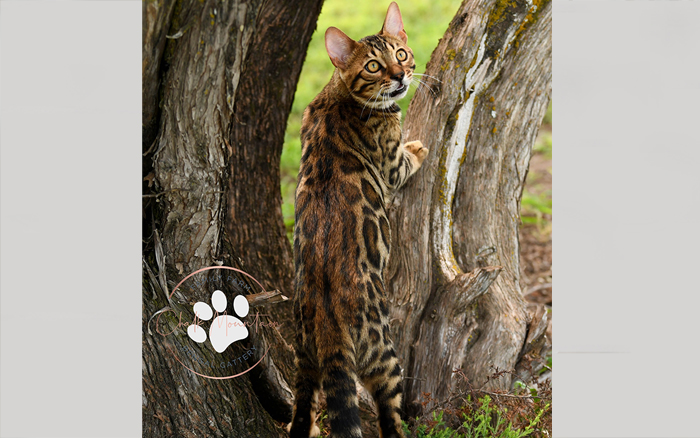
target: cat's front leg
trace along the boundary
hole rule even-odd
[[[416,140],[404,144],[400,146],[400,153],[397,158],[385,172],[385,179],[387,186],[393,190],[398,189],[403,186],[410,176],[414,174],[421,166],[429,150],[423,146],[422,141]]]

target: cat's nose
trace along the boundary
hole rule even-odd
[[[405,73],[402,71],[398,71],[391,76],[391,78],[400,82],[403,80]]]

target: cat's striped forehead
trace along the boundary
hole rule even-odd
[[[370,35],[359,40],[359,43],[363,43],[367,46],[371,53],[372,51],[376,51],[376,53],[372,53],[375,56],[379,56],[383,52],[390,50],[396,50],[400,47],[405,47],[404,45],[400,44],[399,39],[393,38],[394,41],[390,41],[386,38],[380,35]]]

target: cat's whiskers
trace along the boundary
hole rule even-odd
[[[430,75],[425,74],[413,73],[413,75],[418,76],[423,78],[423,80],[419,79],[417,79],[418,82],[426,88],[436,97],[437,95],[435,91],[432,86],[428,84],[424,81],[428,79],[436,82],[437,83],[442,83],[442,81],[435,77]],[[419,88],[421,87],[417,87],[417,89]]]
[[[416,81],[420,84],[415,88],[420,89],[420,85],[423,85],[423,87],[428,89],[434,97],[437,97],[437,93],[433,90],[431,86],[427,85],[426,83],[419,79],[416,79]]]
[[[441,83],[442,81],[432,76],[425,74],[412,73],[414,74],[412,75],[428,77],[429,78],[436,81],[436,82]]]
[[[412,85],[415,87],[416,91],[420,91],[423,94],[425,94],[425,91],[421,88],[420,87],[420,86],[413,83],[409,84]]]
[[[391,85],[381,85],[374,98],[370,106],[371,108],[370,114],[368,120],[370,119],[374,108],[381,108],[377,104],[380,96],[382,99],[381,109],[386,109],[386,95],[382,92],[390,86]],[[385,118],[386,120],[386,116],[384,116]],[[372,100],[371,97],[370,100]]]
[[[387,97],[388,96],[384,93],[382,93],[383,103],[382,107],[385,110],[388,108],[387,100],[391,101],[391,99]],[[385,85],[387,86],[382,87],[382,89],[387,89],[391,87],[391,84]],[[386,111],[384,111],[383,110],[383,115],[386,122]]]
[[[374,101],[370,107],[370,113],[367,121],[365,122],[367,123],[371,117],[372,115],[373,110],[375,107],[376,102],[381,94],[381,92],[382,88],[380,86],[380,89],[379,89],[374,97]],[[371,99],[371,97],[369,101],[368,99],[368,103]]]
[[[364,111],[367,106],[371,100],[373,96],[369,96],[371,97],[364,101],[365,102],[363,106],[363,108],[361,112],[360,118],[362,118]],[[370,109],[370,113],[369,117],[371,117],[371,111]],[[369,107],[372,108],[372,106]]]
[[[409,83],[407,84],[407,88],[409,88],[413,85],[416,89],[417,91],[419,88],[419,86],[415,84],[414,80],[413,75],[414,77],[415,73],[411,73],[411,75],[409,79]],[[421,82],[420,81],[419,79],[415,79],[415,81]]]

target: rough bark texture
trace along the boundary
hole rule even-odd
[[[520,220],[520,201],[531,155],[531,149],[551,97],[551,3],[539,3],[540,10],[525,16],[535,23],[525,23],[525,29],[515,39],[516,46],[505,52],[501,71],[477,104],[471,124],[471,133],[468,139],[463,170],[459,175],[453,209],[454,214],[453,245],[459,266],[466,272],[481,266],[496,264],[503,266],[503,271],[486,294],[478,300],[477,334],[466,352],[470,357],[467,375],[475,384],[481,384],[493,366],[503,369],[514,369],[520,353],[530,345],[523,337],[532,334],[525,330],[525,320],[529,318],[520,288],[520,249],[518,231]],[[481,252],[484,247],[494,247],[495,251]]]
[[[292,394],[287,384],[292,366],[292,351],[274,328],[252,331],[247,342],[234,344],[224,354],[222,359],[232,359],[251,346],[270,353],[253,372],[233,379],[211,380],[196,376],[176,362],[161,339],[154,334],[150,317],[167,306],[192,319],[192,300],[206,301],[211,291],[176,292],[170,301],[166,296],[183,277],[200,268],[221,264],[243,269],[261,282],[266,290],[291,291],[292,267],[290,246],[284,233],[279,185],[279,162],[286,122],[306,50],[320,10],[322,0],[307,0],[291,4],[287,2],[237,1],[227,2],[182,0],[176,1],[144,1],[143,104],[143,142],[146,149],[144,171],[150,192],[145,199],[145,249],[143,303],[143,435],[151,437],[192,436],[242,436],[261,437],[286,435],[275,420],[289,421]],[[198,353],[208,359],[212,353],[203,347]],[[273,308],[283,303],[269,306],[268,313],[286,314]],[[223,290],[227,286],[212,283]]]
[[[392,332],[405,372],[405,407],[410,415],[419,411],[422,392],[428,392],[438,400],[446,398],[456,386],[452,371],[461,368],[474,386],[483,386],[494,369],[514,369],[526,342],[529,318],[519,285],[519,256],[518,233],[520,200],[532,146],[551,95],[551,2],[483,0],[464,1],[432,56],[425,73],[436,79],[422,78],[434,90],[417,93],[409,109],[404,127],[405,141],[421,140],[431,151],[421,170],[396,197],[392,206],[393,245],[387,283],[392,309]],[[510,380],[502,378],[488,384],[509,388]]]
[[[142,112],[143,144],[144,152],[151,146],[157,134],[158,128],[158,95],[161,83],[161,61],[166,42],[166,34],[171,20],[175,2],[151,1],[142,1],[142,17],[143,21],[142,32],[143,51],[142,74]]]

